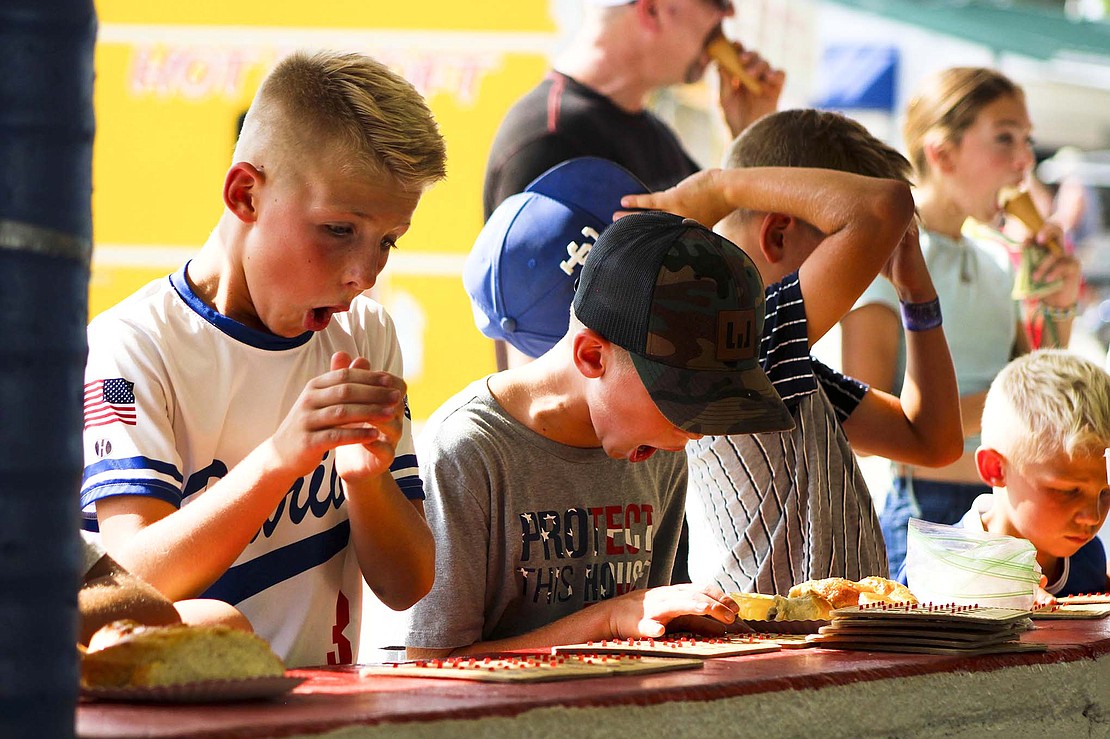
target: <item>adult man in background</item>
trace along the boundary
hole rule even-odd
[[[668,86],[700,80],[710,60],[705,47],[720,33],[722,20],[734,13],[730,0],[586,0],[582,25],[545,79],[511,108],[496,134],[488,161],[484,189],[484,214],[486,219],[503,199],[520,191],[539,174],[562,161],[579,156],[598,156],[612,160],[629,170],[653,190],[669,187],[701,168],[680,144],[673,131],[646,108],[652,93]],[[725,120],[734,136],[759,117],[776,109],[785,74],[771,68],[757,53],[741,51],[741,61],[750,74],[761,83],[759,94],[752,93],[726,71],[721,71],[720,101]]]
[[[674,132],[647,108],[651,95],[664,87],[700,80],[710,60],[705,48],[721,31],[722,20],[733,14],[731,0],[586,0],[582,25],[543,81],[511,107],[494,138],[487,165],[484,187],[484,216],[486,220],[503,199],[520,191],[550,167],[578,156],[596,156],[621,164],[653,191],[668,188],[701,168],[685,150]],[[727,71],[720,71],[720,105],[733,137],[759,117],[776,109],[785,74],[770,67],[757,53],[740,50],[741,64],[759,84],[759,94],[753,93]],[[498,342],[498,368],[507,366],[504,342]]]

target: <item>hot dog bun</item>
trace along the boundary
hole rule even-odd
[[[722,34],[718,34],[709,44],[706,50],[709,56],[718,64],[739,80],[751,93],[758,95],[762,93],[762,87],[759,81],[749,74],[742,64],[738,53],[730,41]]]

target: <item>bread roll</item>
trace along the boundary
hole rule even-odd
[[[855,582],[842,578],[830,578],[806,581],[791,588],[788,595],[795,597],[811,594],[822,597],[832,604],[834,609],[874,603],[904,603],[917,604],[917,599],[907,587],[884,577],[871,576]]]
[[[821,621],[828,620],[834,607],[829,600],[814,592],[808,592],[801,595],[788,597],[780,604],[775,614],[775,621],[817,620]]]
[[[869,592],[881,596],[881,602],[917,604],[918,600],[906,586],[889,579],[877,576],[870,576],[860,580],[859,584],[865,593]],[[870,602],[877,602],[872,598]],[[861,599],[860,605],[864,604]]]
[[[794,597],[804,596],[811,593],[823,598],[832,604],[833,608],[840,608],[858,605],[861,588],[858,583],[842,578],[828,578],[819,580],[810,580],[795,586],[789,591],[789,596]]]
[[[82,684],[88,687],[147,687],[173,685],[201,681],[283,676],[285,669],[281,660],[260,636],[224,626],[197,626],[179,625],[155,627],[142,626],[132,621],[117,621],[102,628],[92,636],[88,650],[82,658]]]

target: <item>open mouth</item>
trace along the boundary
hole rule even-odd
[[[326,307],[319,307],[312,309],[306,319],[306,329],[313,331],[320,331],[326,328],[335,309]]]
[[[332,316],[339,313],[344,313],[349,309],[350,303],[321,307],[317,307],[310,310],[305,320],[307,329],[314,331],[321,331],[329,325]]]
[[[651,457],[655,452],[657,448],[646,445],[642,445],[638,447],[631,453],[629,458],[631,462],[641,462]]]

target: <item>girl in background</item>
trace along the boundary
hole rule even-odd
[[[1015,275],[1009,255],[1001,245],[975,242],[961,233],[966,218],[996,225],[1001,221],[1000,190],[1019,185],[1034,163],[1030,134],[1031,126],[1022,89],[996,71],[980,68],[950,68],[931,78],[909,104],[904,129],[905,146],[916,175],[915,199],[921,224],[921,246],[936,290],[960,390],[965,453],[956,463],[937,469],[895,464],[892,482],[880,518],[893,575],[899,572],[905,557],[909,517],[954,525],[985,490],[974,465],[984,398],[992,380],[1011,358],[1030,351],[1030,339],[1024,327],[1033,316],[1021,314],[1030,310],[1052,328],[1047,346],[1067,346],[1081,282],[1078,262],[1068,255],[1049,256],[1036,267],[1031,277],[1038,283],[1060,281],[1057,289],[1025,304],[1010,297]],[[842,360],[844,373],[885,391],[900,395],[905,359],[904,333],[935,320],[936,305],[901,303],[892,285],[881,277],[870,286],[842,322]],[[1043,244],[1062,233],[1050,222],[1025,242]],[[902,397],[902,403],[918,402],[915,398]]]

